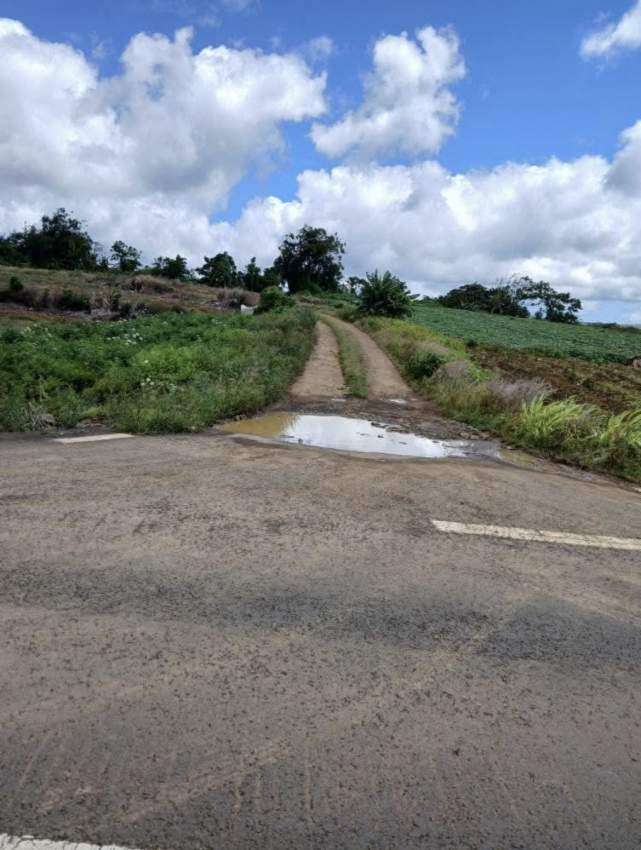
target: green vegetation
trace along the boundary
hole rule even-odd
[[[536,318],[554,322],[573,324],[577,322],[578,313],[582,307],[581,300],[572,297],[569,292],[558,292],[548,283],[544,281],[535,282],[527,276],[515,277],[505,281],[498,281],[496,285],[489,288],[479,283],[465,284],[454,289],[436,299],[442,305],[446,307],[485,312],[493,314],[529,318],[531,308]]]
[[[389,354],[421,396],[435,401],[445,415],[495,433],[513,444],[540,451],[555,459],[641,481],[641,406],[615,414],[594,405],[580,403],[572,398],[549,400],[550,388],[540,379],[507,380],[473,363],[461,340],[451,339],[428,328],[401,321],[370,319],[361,324]],[[416,368],[417,363],[427,362],[430,354],[440,358],[442,364],[432,371],[435,360],[429,360],[430,367],[422,374]],[[443,312],[459,312],[445,308]]]
[[[262,316],[210,316],[199,314],[170,314],[119,322],[33,323],[21,330],[10,328],[0,332],[0,430],[39,430],[51,426],[70,427],[85,419],[104,421],[132,433],[200,430],[225,417],[254,412],[279,398],[301,370],[313,345],[314,315],[308,310],[299,308]]]
[[[367,275],[358,289],[359,307],[360,314],[374,316],[384,316],[392,318],[402,318],[412,315],[412,297],[406,284],[388,271],[381,275],[377,271]],[[351,285],[354,286],[353,277]]]
[[[270,286],[263,290],[260,296],[260,300],[256,312],[261,313],[279,311],[287,308],[292,302],[291,296],[286,295],[280,287]]]
[[[575,357],[596,361],[625,362],[641,353],[641,332],[635,329],[617,330],[596,326],[567,324],[487,314],[483,312],[447,308],[433,302],[421,302],[414,305],[413,321],[448,336],[453,337],[471,344],[519,349],[559,357]]]
[[[353,396],[361,398],[368,398],[367,369],[361,348],[350,333],[346,332],[338,323],[326,316],[322,319],[332,328],[337,338],[339,346],[339,360],[345,383],[349,391]]]
[[[330,235],[322,228],[304,226],[296,234],[290,233],[285,237],[280,246],[279,255],[274,262],[273,268],[287,285],[290,293],[305,291],[337,291],[340,286],[343,268],[342,257],[345,252],[345,246],[336,235]]]

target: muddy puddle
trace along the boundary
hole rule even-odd
[[[500,449],[496,443],[484,441],[449,440],[432,439],[403,431],[388,423],[330,415],[317,415],[282,413],[273,413],[250,419],[231,422],[222,427],[230,433],[248,435],[290,444],[337,450],[422,458],[470,457],[479,456],[498,458]]]

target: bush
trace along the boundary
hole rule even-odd
[[[429,378],[445,363],[445,359],[437,353],[427,350],[415,350],[410,356],[407,363],[407,370],[409,374],[413,379],[418,380]]]
[[[69,289],[66,289],[54,299],[55,306],[62,310],[91,312],[91,307],[89,299],[84,295],[76,293]]]
[[[271,286],[264,289],[260,296],[260,301],[256,311],[258,313],[272,312],[281,310],[287,307],[291,304],[291,300],[279,287]]]
[[[24,286],[20,279],[16,276],[12,276],[9,281],[9,292],[13,294],[23,291]]]
[[[402,318],[411,315],[412,309],[412,297],[406,284],[394,276],[390,272],[386,272],[381,276],[376,272],[368,275],[363,283],[360,292],[360,310],[362,314],[373,316],[396,318]]]

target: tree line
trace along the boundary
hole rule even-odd
[[[50,269],[144,273],[182,281],[193,281],[214,287],[239,288],[260,292],[268,288],[286,288],[290,294],[301,292],[344,292],[358,299],[370,314],[401,316],[410,315],[413,298],[406,284],[390,272],[368,274],[365,278],[351,277],[343,282],[343,260],[345,245],[338,236],[323,229],[307,225],[285,237],[271,266],[261,270],[253,257],[243,270],[238,268],[233,257],[224,251],[203,259],[202,265],[192,270],[182,255],[157,257],[151,265],[143,266],[141,251],[121,240],[114,242],[108,254],[89,234],[84,224],[61,207],[51,215],[42,217],[39,223],[0,237],[0,264]],[[559,322],[575,322],[582,303],[568,293],[557,292],[547,282],[521,277],[487,287],[479,283],[465,284],[436,299],[442,306],[514,316],[539,318]]]

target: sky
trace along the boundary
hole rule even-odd
[[[119,238],[142,249],[146,258],[181,253],[194,265],[225,249],[243,266],[254,255],[262,266],[272,263],[283,235],[308,223],[338,233],[346,243],[346,274],[388,269],[409,283],[414,292],[433,295],[470,281],[490,282],[524,273],[583,299],[583,320],[641,323],[641,0],[394,0],[325,0],[324,4],[271,0],[0,0],[0,232],[8,232],[63,206],[85,221],[90,231],[106,248]]]

